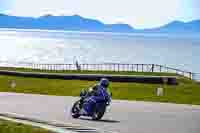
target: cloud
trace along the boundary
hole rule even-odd
[[[13,3],[15,0],[0,0],[0,13],[6,13],[12,9]]]
[[[199,18],[200,16],[200,0],[191,0],[193,1],[192,4],[191,8],[192,8],[194,15],[198,16]]]
[[[0,11],[4,11],[6,8],[6,0],[0,0]]]
[[[186,21],[190,21],[196,19],[200,19],[200,0],[179,0],[182,2],[181,9],[182,10],[181,13],[183,13],[179,15],[178,18],[179,20]]]

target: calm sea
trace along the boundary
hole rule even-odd
[[[2,29],[0,31],[0,65],[17,65],[21,63],[74,63],[74,60],[77,60],[81,63],[141,63],[160,64],[164,65],[194,72],[200,72],[200,34],[144,34],[140,33],[136,34],[102,33],[73,32],[55,31],[27,30]]]

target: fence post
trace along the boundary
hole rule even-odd
[[[133,73],[133,63],[131,66],[131,70]]]
[[[162,72],[162,66],[160,64],[160,72]]]
[[[103,65],[99,64],[99,71],[102,71],[102,66]]]
[[[154,72],[154,64],[152,64],[152,72]]]
[[[68,67],[69,71],[71,71],[71,64],[69,64]]]
[[[65,71],[67,71],[67,64],[65,64]]]
[[[118,73],[120,71],[120,67],[118,63]]]
[[[189,77],[192,81],[192,72],[189,72]]]
[[[142,73],[143,71],[143,63],[142,65]]]
[[[138,71],[138,63],[137,65],[137,73]]]

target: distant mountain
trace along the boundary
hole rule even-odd
[[[136,32],[184,32],[200,32],[200,20],[193,21],[186,23],[179,21],[175,21],[163,26],[157,28],[151,29],[137,30],[127,24],[105,24],[102,22],[94,19],[90,19],[82,17],[78,15],[68,16],[59,16],[45,15],[37,18],[29,17],[23,17],[11,16],[3,14],[0,14],[0,28],[7,28],[28,29],[35,29],[56,30],[63,30],[82,31],[103,32],[121,32],[125,33]]]
[[[9,15],[0,14],[0,28],[11,28],[30,29],[39,29],[58,30],[70,30],[75,31],[73,30],[83,31],[110,32],[133,32],[133,28],[130,26],[126,24],[117,24],[107,25],[97,20],[84,18],[78,15],[68,16],[56,16],[48,15],[42,16],[38,18],[25,17],[7,16]]]
[[[200,32],[200,20],[194,20],[196,21],[187,22],[187,23],[180,21],[174,21],[170,23],[160,27],[152,29],[147,29],[143,31],[146,32],[157,32],[172,33],[187,33]]]
[[[111,32],[133,32],[136,30],[132,29],[134,28],[127,24],[107,24],[106,27],[106,31]]]

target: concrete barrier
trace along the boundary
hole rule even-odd
[[[99,80],[102,78],[108,78],[110,81],[115,82],[129,82],[146,83],[161,84],[165,83],[171,85],[177,85],[177,77],[175,76],[150,76],[126,75],[118,75],[100,74],[65,74],[51,73],[47,73],[29,72],[24,72],[10,71],[0,70],[0,75],[7,75],[14,76],[29,77],[40,78],[57,79],[75,80],[88,80],[90,81]]]

